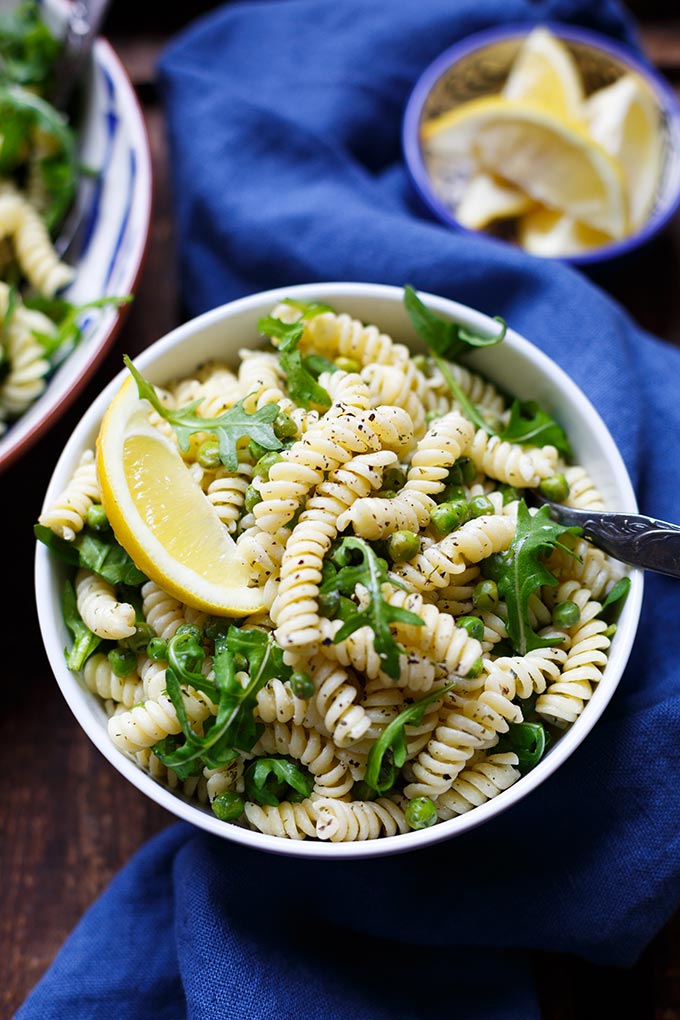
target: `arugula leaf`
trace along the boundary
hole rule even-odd
[[[511,752],[516,754],[518,759],[518,769],[522,775],[531,770],[541,760],[550,741],[549,735],[541,722],[510,723],[507,734],[501,736],[494,751],[500,753]]]
[[[50,299],[28,298],[24,302],[26,307],[39,309],[49,315],[48,309],[53,312],[58,309],[60,313],[59,318],[54,320],[57,325],[57,331],[55,335],[50,335],[33,330],[33,335],[39,340],[45,350],[46,356],[50,358],[58,351],[63,352],[76,346],[82,337],[82,329],[78,321],[84,312],[91,309],[98,309],[111,305],[118,306],[126,304],[133,300],[133,294],[122,296],[106,296],[77,306],[61,300]]]
[[[386,582],[407,591],[407,587],[388,575],[387,564],[379,558],[367,542],[359,537],[349,536],[342,540],[335,555],[347,559],[349,551],[356,550],[362,559],[359,563],[346,563],[335,576],[321,585],[320,593],[325,594],[334,589],[345,595],[353,595],[358,583],[367,590],[369,601],[364,609],[356,608],[346,619],[334,638],[333,644],[340,643],[361,627],[368,626],[373,630],[373,646],[380,659],[383,671],[394,679],[398,679],[400,674],[399,656],[404,652],[390,630],[389,623],[403,623],[414,626],[422,626],[424,621],[414,613],[399,607],[393,607],[382,596],[382,587]]]
[[[167,763],[179,746],[179,740],[177,735],[168,735],[161,741],[153,745],[153,751],[162,763],[169,767]],[[176,764],[172,770],[176,773],[178,779],[182,782],[191,777],[201,774],[204,766],[201,759],[198,758],[184,764]]]
[[[147,580],[146,575],[136,567],[129,555],[118,542],[112,532],[98,533],[85,527],[73,541],[68,542],[56,535],[48,528],[39,524],[34,524],[34,536],[63,561],[72,566],[85,568],[93,571],[113,585],[122,584],[137,588]]]
[[[331,399],[327,391],[319,385],[316,379],[306,365],[300,353],[296,348],[304,330],[303,318],[293,323],[286,323],[272,316],[263,317],[258,320],[258,330],[278,342],[277,347],[280,353],[280,363],[285,374],[288,391],[292,399],[301,406],[308,409],[326,410],[331,404]]]
[[[156,411],[176,430],[181,450],[189,449],[191,435],[197,432],[211,432],[216,434],[221,462],[232,472],[238,468],[237,442],[244,437],[252,439],[266,450],[279,450],[283,445],[274,432],[273,423],[280,411],[278,403],[266,404],[251,415],[244,410],[243,401],[239,401],[222,414],[212,418],[201,417],[194,412],[201,400],[194,401],[182,408],[172,410],[165,407],[159,398],[153,385],[140,374],[129,357],[124,354],[124,362],[135,379],[140,397],[148,400]]]
[[[77,609],[77,600],[74,587],[71,581],[67,581],[64,587],[62,599],[62,611],[65,624],[73,636],[73,645],[70,650],[64,649],[65,660],[68,668],[75,671],[80,671],[89,657],[101,643],[102,638],[94,634],[83,621]]]
[[[301,317],[304,321],[320,314],[329,313],[335,313],[333,307],[324,303],[312,302],[307,302],[296,299],[290,298],[284,298],[282,303],[286,304],[298,310],[302,313]]]
[[[619,617],[629,593],[631,585],[630,577],[623,577],[616,582],[606,597],[602,605],[599,615],[606,622],[610,624],[615,624]]]
[[[414,327],[429,348],[430,354],[466,417],[489,435],[499,435],[502,440],[533,446],[554,445],[565,457],[570,458],[573,453],[567,437],[561,426],[534,401],[522,402],[515,399],[512,405],[509,422],[501,432],[488,423],[481,411],[464,392],[456,380],[449,363],[458,359],[471,348],[495,346],[505,338],[507,326],[502,317],[494,317],[502,326],[500,333],[493,337],[478,336],[458,324],[442,319],[423,304],[412,287],[406,286],[404,290],[404,304]]]
[[[387,725],[369,751],[365,780],[366,784],[379,793],[385,792],[393,785],[395,778],[395,768],[401,768],[406,760],[407,745],[404,727],[409,724],[419,725],[422,721],[425,709],[432,702],[439,699],[455,687],[455,681],[432,691],[403,710]],[[392,753],[391,761],[386,762],[385,757],[390,749]]]
[[[571,445],[562,427],[545,411],[534,401],[523,402],[515,399],[511,407],[509,422],[500,434],[500,440],[538,446],[551,445],[555,446],[562,455],[569,459],[572,455]]]
[[[283,801],[299,802],[310,796],[314,785],[313,778],[307,769],[284,757],[257,758],[246,770],[244,775],[245,791],[248,800],[262,805],[277,806]]]
[[[304,367],[316,380],[322,372],[334,373],[341,370],[338,365],[321,355],[317,354],[311,354],[304,357],[302,360]]]
[[[552,520],[548,506],[543,506],[532,516],[523,497],[518,504],[517,524],[514,538],[507,552],[490,557],[487,563],[491,574],[497,582],[499,593],[505,600],[508,612],[507,630],[514,649],[523,656],[529,650],[553,646],[555,642],[554,637],[540,637],[533,629],[530,622],[528,604],[531,594],[542,585],[555,586],[559,581],[540,558],[557,546],[578,559],[577,555],[559,540],[565,534],[579,535],[583,529],[576,527],[566,527]]]
[[[36,133],[49,136],[52,144],[50,154],[41,159],[39,166],[48,192],[49,202],[44,213],[44,219],[50,233],[56,227],[73,201],[77,185],[78,171],[75,134],[62,115],[48,102],[28,89],[14,83],[0,83],[0,122],[2,126],[2,135],[0,139],[0,172],[10,175],[25,162],[26,140]]]
[[[255,629],[241,630],[232,624],[225,635],[219,635],[215,640],[215,653],[213,658],[214,682],[208,680],[191,669],[189,663],[174,658],[166,671],[167,690],[178,716],[185,742],[174,751],[166,755],[164,763],[172,769],[201,757],[208,767],[218,767],[238,756],[239,751],[249,751],[258,739],[263,727],[256,722],[254,714],[257,693],[268,681],[276,677],[286,680],[290,678],[291,670],[283,662],[283,652],[270,633]],[[181,688],[182,681],[202,690],[217,703],[217,715],[206,722],[204,736],[199,736],[193,731],[183,703]],[[237,655],[243,656],[248,664],[248,679],[243,687],[236,675],[234,662]]]
[[[306,366],[299,351],[295,350],[281,355],[281,365],[286,377],[286,383],[289,394],[296,403],[304,408],[325,411],[330,407],[332,402],[327,390],[318,383]]]
[[[434,355],[454,361],[462,354],[468,352],[469,348],[495,346],[505,338],[507,326],[504,320],[497,316],[493,318],[502,325],[499,334],[490,337],[476,334],[460,324],[445,320],[429,309],[420,299],[412,286],[408,285],[404,289],[404,304],[414,327]]]

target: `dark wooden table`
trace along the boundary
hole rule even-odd
[[[147,259],[134,303],[115,345],[93,381],[58,425],[2,477],[5,548],[4,571],[13,584],[5,584],[5,618],[10,624],[9,647],[1,680],[4,690],[0,720],[0,1012],[9,1019],[53,959],[71,929],[113,877],[149,837],[176,820],[150,802],[111,767],[85,736],[62,698],[44,654],[34,606],[32,524],[40,510],[48,477],[70,432],[101,387],[119,370],[123,352],[134,356],[181,321],[175,261],[173,216],[163,115],[154,86],[155,61],[166,40],[201,9],[215,4],[163,5],[166,29],[157,31],[158,6],[118,1],[103,29],[126,66],[142,102],[151,145],[155,186],[155,204]],[[649,946],[635,967],[627,969],[596,967],[568,956],[536,954],[536,967],[546,1020],[582,1020],[615,1017],[619,1020],[680,1020],[680,910]],[[680,217],[647,257],[609,289],[644,327],[671,344],[680,345]],[[677,0],[655,4],[641,1],[631,6],[641,23],[643,46],[680,95],[680,14]],[[10,566],[10,551],[19,567]]]

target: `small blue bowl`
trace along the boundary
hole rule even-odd
[[[436,219],[466,234],[480,234],[464,226],[456,220],[454,194],[462,179],[445,182],[449,193],[444,200],[444,184],[434,181],[426,162],[420,140],[421,126],[423,122],[469,100],[500,92],[519,47],[530,31],[541,23],[568,46],[582,75],[586,94],[611,84],[626,72],[633,71],[646,81],[658,103],[663,143],[662,167],[652,212],[642,228],[624,238],[583,253],[560,256],[558,260],[586,267],[593,267],[620,260],[641,248],[663,231],[680,208],[680,105],[666,80],[623,45],[595,32],[559,23],[541,22],[515,24],[483,31],[467,37],[445,51],[428,66],[416,82],[405,108],[402,126],[402,146],[406,167],[414,189],[425,209]],[[514,244],[510,233],[503,233],[501,228],[498,239]]]

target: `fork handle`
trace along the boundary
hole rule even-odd
[[[680,577],[680,526],[644,515],[620,512],[575,509],[559,506],[559,521],[568,526],[579,526],[583,531],[584,536],[613,557],[629,564],[674,577]]]

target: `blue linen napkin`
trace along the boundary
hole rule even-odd
[[[18,1013],[18,1020],[148,1020],[243,1018],[250,1020],[406,1020],[448,1017],[475,1020],[531,1020],[540,1016],[529,951],[567,952],[598,964],[631,966],[680,904],[680,668],[673,644],[680,611],[680,582],[649,574],[639,635],[623,682],[595,730],[566,763],[533,794],[488,824],[429,850],[372,861],[329,864],[264,855],[208,836],[183,823],[173,824],[139,851],[81,921]],[[637,46],[636,25],[612,0],[282,0],[226,6],[200,19],[170,45],[159,65],[171,145],[185,310],[192,315],[240,295],[275,286],[318,280],[352,280],[414,285],[501,316],[565,367],[598,408],[622,450],[644,512],[678,519],[680,406],[680,351],[643,331],[617,303],[575,269],[539,260],[489,239],[464,237],[426,219],[410,193],[400,155],[400,121],[407,95],[418,74],[443,49],[466,34],[505,21],[565,21],[597,28]]]

